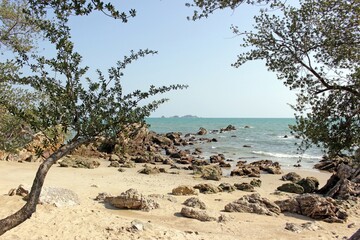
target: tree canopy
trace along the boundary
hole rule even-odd
[[[9,24],[2,18],[2,27],[7,28],[7,34],[1,40],[1,47],[5,46],[11,49],[12,53],[9,58],[1,62],[0,80],[4,83],[14,86],[26,86],[27,91],[41,94],[42,98],[30,105],[20,104],[18,99],[5,94],[6,87],[0,95],[0,106],[5,108],[11,114],[22,120],[35,131],[40,131],[46,135],[46,145],[56,145],[62,132],[71,132],[72,138],[62,145],[39,166],[27,203],[19,211],[0,221],[0,235],[29,218],[35,210],[47,172],[56,161],[82,144],[94,141],[100,136],[110,139],[116,137],[122,130],[135,123],[145,123],[144,119],[161,104],[167,101],[167,99],[152,100],[153,96],[172,90],[183,89],[185,85],[176,85],[156,87],[152,85],[147,91],[137,90],[131,93],[126,93],[121,85],[124,75],[123,71],[130,64],[139,59],[158,52],[148,49],[133,51],[105,72],[97,70],[98,79],[92,79],[86,75],[89,68],[81,64],[82,58],[71,39],[69,21],[71,17],[87,15],[94,11],[99,11],[110,17],[125,23],[136,14],[135,10],[131,10],[127,13],[116,10],[114,5],[97,0],[93,1],[61,1],[57,0],[45,1],[37,1],[31,0],[25,5],[20,3],[20,11],[13,11],[20,16],[25,27],[18,30],[23,34],[13,32],[18,23]],[[28,28],[36,30],[44,40],[49,42],[56,50],[54,57],[37,52],[30,51],[31,47],[18,47],[22,46],[31,46],[32,42],[25,36]],[[14,5],[6,3],[5,9],[13,10]],[[141,100],[147,100],[146,104],[142,104]],[[39,148],[38,155],[43,154]]]
[[[360,146],[360,6],[360,2],[353,0],[342,1],[328,0],[303,0],[295,5],[286,1],[256,1],[271,4],[266,7],[272,11],[261,9],[259,14],[255,16],[254,30],[242,33],[236,25],[232,27],[233,32],[242,38],[241,47],[246,50],[238,55],[238,59],[232,66],[239,67],[249,61],[256,60],[264,60],[267,67],[270,71],[277,73],[278,79],[282,80],[287,87],[297,92],[297,104],[293,106],[296,113],[297,124],[291,127],[293,131],[304,139],[300,149],[305,149],[313,144],[324,148],[328,154],[332,156],[344,153],[351,153]],[[229,7],[234,8],[243,3],[255,3],[251,1],[230,1],[211,0],[207,1],[193,1],[202,11],[202,16],[206,16],[217,9]],[[200,15],[195,12],[194,18],[197,19]]]

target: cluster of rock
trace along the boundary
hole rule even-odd
[[[247,164],[247,163],[243,161],[239,161],[236,166],[237,166],[237,168],[231,171],[230,175],[233,176],[239,176],[256,177],[260,177],[260,173],[263,171],[272,174],[281,174],[282,172],[280,165],[278,162],[274,162],[270,160],[259,160],[261,161],[257,161]]]
[[[15,153],[11,153],[3,151],[0,150],[0,161],[6,161],[29,162],[39,162],[44,160],[44,157],[47,157],[51,155],[56,149],[60,147],[64,140],[64,135],[60,134],[56,143],[51,144],[47,144],[47,139],[45,135],[41,133],[37,133],[32,136],[32,140],[26,145],[21,149]],[[42,157],[36,157],[37,149],[41,149],[42,153]]]
[[[319,186],[319,182],[315,177],[311,177],[301,178],[301,176],[294,172],[291,172],[287,174],[283,176],[282,175],[282,180],[287,181],[291,181],[291,182],[283,184],[277,188],[278,190],[291,193],[295,193],[299,194],[306,193],[313,193],[317,191]]]

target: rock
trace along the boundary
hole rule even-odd
[[[78,205],[80,204],[80,202],[77,194],[72,191],[68,189],[51,187],[43,187],[40,196],[39,203],[42,204],[49,204],[53,205],[57,207],[64,207]]]
[[[234,184],[235,188],[242,191],[251,192],[255,192],[254,186],[248,183],[244,183],[246,182],[238,184],[236,183]]]
[[[228,183],[222,183],[217,187],[219,188],[221,192],[232,192],[236,190],[236,188],[230,184]]]
[[[115,154],[111,154],[109,158],[109,161],[113,162],[114,161],[120,162],[118,161],[120,161],[120,157],[119,156]]]
[[[111,197],[111,194],[104,192],[100,193],[93,199],[96,201],[102,201],[100,202],[106,201],[104,200],[108,197]]]
[[[136,164],[135,163],[131,161],[128,161],[123,164],[119,166],[121,167],[124,168],[135,168],[136,166]]]
[[[280,208],[276,204],[265,198],[260,198],[260,194],[256,193],[254,194],[244,196],[233,202],[226,205],[225,207],[225,211],[228,212],[243,212],[260,214],[265,215],[275,216],[280,214]]]
[[[173,143],[173,141],[167,137],[156,135],[152,137],[152,141],[157,144],[163,147],[166,146],[171,146]]]
[[[315,177],[308,177],[301,179],[297,184],[303,187],[305,193],[313,193],[317,191],[318,190],[319,182]]]
[[[186,206],[195,208],[199,208],[203,210],[207,209],[206,208],[206,206],[204,202],[203,202],[199,199],[195,197],[192,197],[188,199],[183,203]]]
[[[151,174],[156,174],[160,173],[160,170],[156,167],[152,168],[147,165],[145,165],[143,169],[139,170],[139,173],[150,175]]]
[[[218,181],[221,180],[222,175],[222,171],[220,167],[216,165],[208,165],[206,166],[198,166],[194,167],[194,174],[196,175],[200,174],[203,179],[210,180],[214,180]]]
[[[253,146],[249,145],[243,145],[244,148],[251,148]]]
[[[159,204],[152,199],[147,198],[141,194],[139,194],[137,190],[133,189],[130,189],[125,192],[121,193],[119,196],[113,197],[106,197],[104,201],[115,207],[121,209],[131,209],[138,210],[149,211],[153,209],[159,208]]]
[[[307,222],[305,223],[300,224],[290,223],[286,223],[285,229],[293,232],[298,233],[302,232],[303,230],[316,231],[323,229],[318,223],[314,222]]]
[[[224,161],[225,160],[225,156],[222,154],[217,154],[219,155],[214,155],[210,156],[210,163],[219,163]]]
[[[331,158],[325,157],[318,163],[314,165],[314,168],[321,170],[332,172],[335,172],[337,169],[341,164],[348,165],[352,162],[352,159],[349,157],[343,157],[337,156],[339,157],[333,157]]]
[[[263,169],[266,173],[267,172],[271,174],[282,174],[282,170],[281,170],[280,166],[270,166]]]
[[[175,195],[198,195],[198,191],[194,188],[192,186],[182,185],[177,187],[173,189],[172,190],[172,194]]]
[[[327,182],[318,192],[327,196],[339,199],[347,199],[352,196],[360,196],[360,167],[354,168],[348,165],[341,163],[337,168],[336,173],[333,174]]]
[[[277,190],[285,192],[301,194],[304,193],[304,188],[301,186],[295,183],[286,183],[282,185],[277,188]]]
[[[204,128],[200,127],[199,132],[198,130],[197,135],[206,135],[207,134],[207,130]]]
[[[110,167],[114,167],[119,168],[120,167],[120,163],[117,161],[111,161],[110,165],[108,166]]]
[[[194,186],[194,188],[199,190],[201,192],[199,193],[208,194],[212,194],[220,192],[220,189],[216,186],[215,185],[206,183],[207,184],[198,184]]]
[[[191,218],[198,219],[196,220],[203,221],[215,221],[218,219],[214,217],[209,215],[206,211],[202,210],[198,210],[193,208],[185,207],[181,209],[181,214],[186,217]]]
[[[294,172],[290,172],[288,173],[284,175],[283,175],[281,179],[285,181],[298,182],[301,178],[302,177],[298,174]]]
[[[221,133],[224,132],[236,130],[235,126],[234,126],[230,124],[231,125],[229,125],[225,128],[221,128],[220,131]]]
[[[255,187],[261,187],[261,185],[262,183],[260,179],[252,179],[250,183],[250,185],[251,185]]]
[[[231,171],[230,176],[239,176],[256,177],[260,177],[260,167],[258,166],[254,166],[249,164],[245,164],[247,163],[243,161],[239,161],[237,164],[237,169],[233,169],[235,170]]]
[[[93,159],[77,156],[68,156],[60,162],[60,167],[67,167],[80,168],[84,168],[93,169],[99,167],[100,165],[99,161]]]
[[[312,218],[316,220],[323,220],[327,222],[335,222],[342,223],[346,221],[349,215],[342,209],[338,207],[334,199],[322,197],[314,194],[302,194],[290,199],[284,200],[274,201],[280,208],[282,212],[289,212],[298,214],[306,216]]]

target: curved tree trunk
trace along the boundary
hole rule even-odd
[[[360,238],[360,229],[359,229],[348,239],[351,240],[359,240]]]
[[[89,140],[78,140],[69,144],[67,144],[61,147],[45,160],[39,167],[36,174],[29,196],[27,203],[17,212],[5,218],[0,220],[0,236],[4,234],[7,231],[17,226],[31,217],[36,210],[36,208],[44,182],[46,176],[51,167],[56,161],[65,156],[71,151],[82,144]]]

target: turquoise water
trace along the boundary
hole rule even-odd
[[[310,149],[303,154],[299,156],[296,144],[301,141],[290,134],[289,125],[295,124],[295,120],[290,118],[150,118],[146,120],[150,126],[150,130],[160,133],[175,132],[180,132],[184,135],[188,133],[196,133],[201,126],[209,131],[224,128],[230,124],[236,127],[235,131],[213,134],[208,134],[203,137],[216,138],[218,142],[205,143],[200,145],[187,147],[188,148],[201,147],[205,159],[211,155],[220,153],[224,154],[226,158],[234,160],[234,165],[238,159],[249,161],[248,162],[266,159],[277,161],[285,168],[291,168],[301,158],[301,162],[302,168],[308,169],[312,169],[313,165],[321,159],[322,154],[320,149]],[[244,147],[244,145],[250,145],[251,147]],[[244,128],[248,126],[251,128]]]

